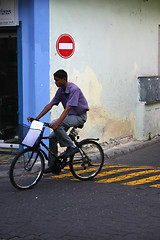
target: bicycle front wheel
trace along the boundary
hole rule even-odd
[[[79,143],[79,152],[75,154],[75,155],[71,157],[70,165],[70,169],[74,177],[75,177],[81,180],[87,180],[91,179],[97,175],[100,171],[103,165],[104,159],[104,154],[102,149],[100,145],[96,142],[92,140],[85,140]]]
[[[28,189],[32,187],[36,184],[38,183],[38,182],[42,176],[44,168],[44,160],[43,156],[39,151],[29,148],[22,150],[13,160],[12,165],[11,163],[9,174],[10,180],[13,186],[18,189],[23,190]]]

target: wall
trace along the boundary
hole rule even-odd
[[[140,140],[144,140],[142,139],[148,140],[151,136],[151,138],[160,133],[160,123],[159,119],[160,113],[160,103],[150,104],[146,105],[145,102],[140,102],[138,103],[137,104],[137,112],[136,131],[136,138]]]
[[[83,0],[79,1],[73,0],[50,0],[50,61],[51,65],[50,78],[50,90],[52,98],[56,90],[54,83],[52,73],[61,68],[65,69],[69,74],[70,80],[80,86],[88,100],[90,107],[90,111],[88,115],[88,120],[84,130],[82,130],[83,136],[97,136],[101,138],[101,141],[107,141],[112,138],[118,138],[131,135],[137,138],[144,136],[144,132],[140,135],[137,131],[145,131],[144,122],[144,118],[142,119],[141,107],[139,107],[137,80],[138,76],[154,75],[158,75],[158,26],[160,22],[160,2],[157,0],[148,1],[138,0],[131,1],[125,0],[117,1],[119,0]],[[69,59],[63,59],[56,53],[56,40],[62,33],[68,33],[74,38],[76,45],[76,50],[73,56]],[[52,119],[58,116],[61,110],[56,107],[51,116]],[[140,124],[140,120],[142,125],[138,126]]]
[[[49,1],[47,0],[19,0],[19,19],[22,23],[22,72],[23,94],[23,122],[26,123],[28,116],[36,117],[40,112],[45,105],[49,102],[50,93],[49,88],[49,71],[50,67],[49,62]],[[49,113],[43,120],[50,121]]]

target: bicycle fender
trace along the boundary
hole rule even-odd
[[[87,139],[83,139],[83,140],[79,142],[79,144],[84,143],[90,141],[99,141],[99,138],[85,138]]]

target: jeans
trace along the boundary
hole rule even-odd
[[[59,141],[59,143],[61,147],[68,147],[73,145],[73,143],[70,137],[66,133],[70,127],[75,127],[81,125],[82,125],[86,122],[87,118],[87,114],[85,113],[79,116],[73,115],[67,115],[66,117],[57,128],[57,129],[52,132],[49,137],[49,148],[53,151],[55,155],[58,155],[58,147],[57,145]],[[49,158],[48,165],[49,167],[53,167],[54,165],[55,158],[50,152],[49,154]],[[53,119],[52,123],[55,123],[57,120],[58,119],[54,120]]]

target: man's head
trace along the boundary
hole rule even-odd
[[[59,70],[53,74],[54,76],[55,83],[57,87],[62,87],[65,91],[65,89],[67,85],[67,74],[64,70],[60,69],[62,70]]]
[[[55,77],[57,77],[61,79],[64,79],[64,77],[67,82],[68,75],[67,77],[67,72],[66,72],[62,69],[61,69],[57,71],[53,74],[55,79]]]

